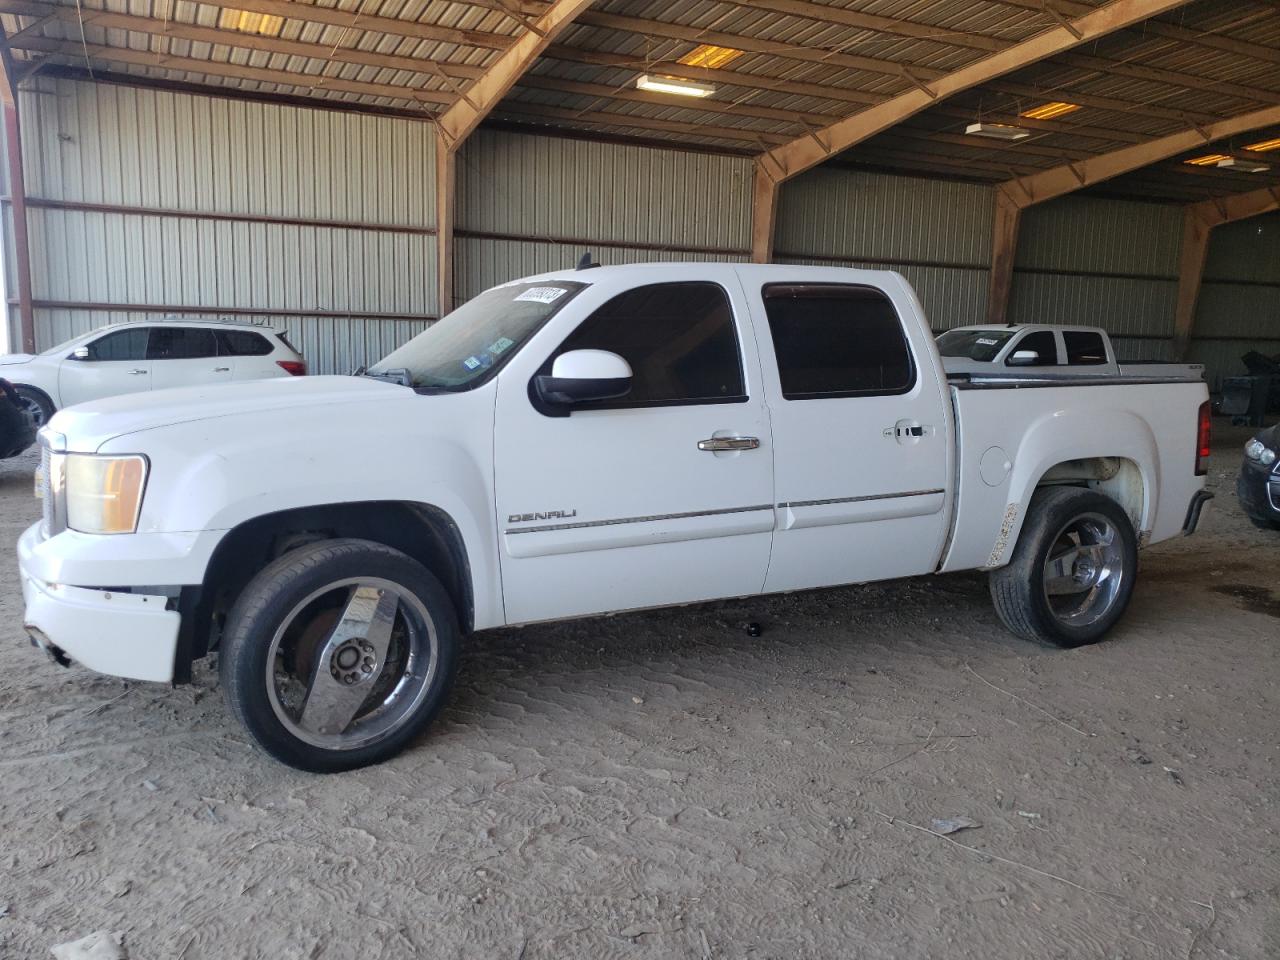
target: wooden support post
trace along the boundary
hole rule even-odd
[[[437,128],[435,153],[436,226],[437,312],[441,318],[453,309],[454,283],[454,222],[456,207],[456,151]]]
[[[35,353],[34,321],[27,216],[20,127],[17,100],[16,68],[4,32],[0,28],[0,102],[3,107],[7,166],[13,223],[14,257],[22,352]]]
[[[772,260],[774,234],[780,184],[765,167],[763,159],[758,159],[754,166],[751,238],[752,262],[759,263],[768,263]]]
[[[1175,323],[1172,360],[1185,360],[1194,324],[1196,308],[1203,276],[1212,224],[1203,220],[1194,206],[1190,206],[1185,210],[1182,242],[1179,265],[1179,275],[1175,314]]]
[[[1006,324],[1022,207],[1004,190],[998,187],[995,191],[995,209],[987,311],[986,319],[989,324]]]

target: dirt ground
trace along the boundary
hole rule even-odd
[[[1249,527],[1231,492],[1246,431],[1220,428],[1210,486],[1219,494],[1197,537],[1150,548],[1129,614],[1107,643],[1073,652],[1041,650],[1009,637],[995,620],[982,575],[960,575],[494,632],[470,641],[450,708],[417,746],[384,766],[329,778],[296,773],[261,755],[229,718],[211,672],[184,688],[131,683],[52,665],[25,641],[12,543],[36,515],[31,456],[0,464],[0,957],[48,957],[50,946],[102,929],[123,931],[130,957],[137,958],[823,958],[1280,958],[1280,669],[1280,536]],[[944,839],[918,829],[959,814],[982,824]]]

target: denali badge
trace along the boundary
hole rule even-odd
[[[537,520],[564,519],[576,517],[576,509],[566,511],[560,510],[509,515],[508,523],[515,523],[528,522]]]

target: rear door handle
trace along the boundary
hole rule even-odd
[[[754,437],[714,437],[697,442],[698,449],[702,451],[715,452],[721,452],[757,449],[760,445],[759,439]]]
[[[213,372],[230,372],[230,367],[215,367]]]
[[[134,369],[127,372],[131,375],[143,375],[149,372],[145,369]]]

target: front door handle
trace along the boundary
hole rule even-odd
[[[149,372],[145,369],[135,369],[128,371],[129,375],[143,375]]]
[[[230,367],[215,367],[213,372],[230,372]]]
[[[698,449],[702,451],[715,452],[724,452],[757,449],[760,445],[759,439],[754,437],[714,437],[697,442]]]

